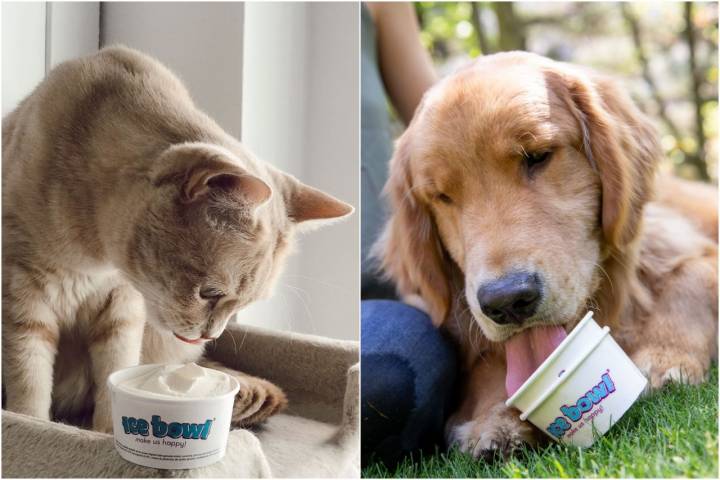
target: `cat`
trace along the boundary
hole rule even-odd
[[[46,419],[87,415],[96,431],[112,432],[109,394],[105,381],[112,371],[142,363],[181,363],[194,361],[232,373],[242,384],[234,406],[233,425],[254,425],[283,408],[287,402],[282,390],[268,381],[234,371],[203,358],[206,342],[219,337],[233,313],[259,298],[267,298],[292,244],[294,232],[351,214],[353,207],[260,161],[196,107],[184,86],[167,68],[148,56],[124,47],[108,47],[93,55],[61,64],[3,121],[2,144],[3,165],[2,180],[3,383],[8,410]]]

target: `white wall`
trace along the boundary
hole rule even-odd
[[[279,168],[302,179],[304,160],[304,134],[303,129],[306,98],[305,92],[306,24],[306,6],[301,3],[262,3],[254,2],[246,4],[243,52],[244,66],[243,91],[245,95],[242,112],[242,142],[259,157]],[[308,317],[303,311],[303,294],[298,290],[297,279],[300,274],[300,257],[296,254],[289,259],[284,272],[279,279],[272,298],[254,303],[238,314],[238,321],[248,324],[288,330],[307,331]]]
[[[65,60],[92,53],[98,49],[99,39],[99,2],[2,2],[2,116],[13,110],[22,99],[30,93],[52,67]]]
[[[357,339],[359,334],[360,275],[359,266],[359,232],[360,228],[359,165],[359,5],[352,3],[309,3],[309,34],[307,48],[309,52],[309,68],[307,77],[308,105],[306,121],[306,165],[303,178],[306,182],[331,193],[350,203],[358,209],[351,218],[305,237],[301,243],[302,260],[301,269],[306,279],[303,285],[310,298],[309,305],[318,328],[332,336]]]
[[[304,182],[322,189],[354,205],[359,206],[358,83],[358,5],[354,3],[316,3],[251,2],[246,5],[244,92],[242,141],[258,156],[298,177]],[[280,279],[275,298],[252,306],[239,315],[242,322],[348,339],[357,339],[359,334],[359,215],[355,214],[347,220],[304,235],[287,271]]]
[[[1,6],[2,14],[2,112],[3,116],[12,111],[23,98],[41,81],[45,74],[45,24],[46,14],[45,3],[39,2],[33,3],[3,2]]]
[[[103,46],[119,43],[138,49],[159,59],[178,75],[188,88],[197,105],[216,120],[225,130],[237,137],[241,132],[243,3],[229,2],[102,2],[101,42]]]
[[[86,55],[98,50],[100,41],[99,35],[100,19],[100,2],[47,2],[47,26],[46,59],[47,70],[64,61]]]

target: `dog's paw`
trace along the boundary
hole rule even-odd
[[[233,408],[233,412],[231,424],[236,427],[248,427],[259,423],[282,410],[287,406],[287,398],[283,391],[278,387],[270,382],[256,377],[244,376],[237,379],[240,383],[240,390],[236,396]]]
[[[538,440],[536,432],[532,425],[519,419],[517,411],[509,409],[504,404],[500,404],[486,412],[481,416],[466,422],[453,424],[452,418],[448,423],[446,434],[448,445],[457,447],[460,451],[470,454],[475,458],[488,460],[497,455],[506,457],[524,445],[536,445]]]
[[[671,382],[694,384],[700,383],[706,379],[707,369],[692,353],[681,352],[673,349],[645,348],[632,355],[633,361],[649,381],[646,393],[659,389]]]

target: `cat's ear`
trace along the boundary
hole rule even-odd
[[[214,193],[232,196],[242,203],[257,207],[267,202],[272,194],[272,190],[266,182],[255,175],[251,174],[238,165],[225,159],[223,155],[211,149],[193,145],[182,145],[170,149],[164,153],[158,161],[153,176],[153,183],[157,186],[168,183],[173,183],[178,186],[180,201],[187,204],[203,201]]]
[[[272,190],[265,182],[258,177],[245,172],[239,168],[231,166],[202,164],[194,166],[188,171],[181,188],[181,201],[188,203],[198,201],[208,196],[212,192],[225,193],[244,198],[247,203],[256,206],[266,203],[272,195]]]
[[[287,175],[287,185],[285,198],[288,217],[295,223],[305,226],[316,225],[328,221],[342,218],[351,214],[355,210],[352,206],[330,195],[315,188],[308,186]]]

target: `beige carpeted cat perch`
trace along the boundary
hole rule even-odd
[[[249,477],[357,477],[359,473],[359,422],[358,343],[284,332],[277,332],[231,324],[215,345],[208,348],[209,356],[233,368],[271,380],[285,390],[289,399],[289,409],[272,418],[257,431],[231,430],[226,457],[221,461],[208,467],[186,470],[159,470],[135,465],[124,460],[115,452],[112,436],[57,423],[46,421],[2,410],[2,477],[11,477]]]

